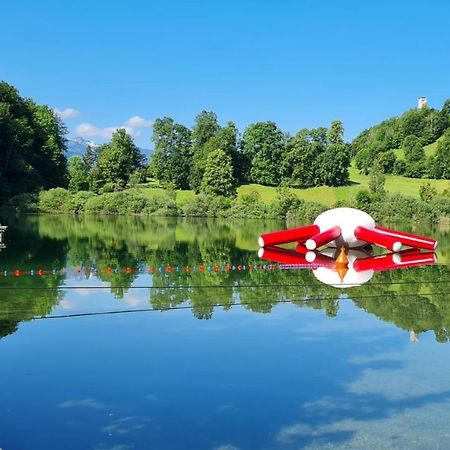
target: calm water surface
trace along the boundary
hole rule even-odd
[[[6,247],[0,253],[0,449],[203,449],[218,450],[327,448],[358,449],[448,449],[450,440],[450,275],[448,270],[450,239],[448,230],[413,229],[439,239],[438,265],[378,273],[365,285],[351,289],[337,289],[320,284],[309,270],[277,270],[258,260],[256,238],[261,232],[284,226],[275,222],[240,221],[232,222],[123,218],[34,217],[1,218],[8,226]]]

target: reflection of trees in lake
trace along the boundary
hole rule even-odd
[[[55,276],[49,277],[36,275],[16,277],[12,275],[0,279],[0,338],[16,332],[19,322],[30,320],[37,316],[46,316],[62,298],[63,294],[57,288],[63,280],[63,276]],[[38,239],[36,217],[32,219],[25,228],[21,221],[9,220],[8,238],[9,244],[0,257],[2,269],[38,270],[40,268],[60,268],[64,266],[66,248],[63,242],[50,238]]]
[[[367,285],[342,291],[320,284],[309,270],[283,270],[207,271],[208,266],[261,264],[256,254],[256,237],[267,228],[277,228],[280,224],[267,225],[256,221],[226,221],[125,217],[112,217],[33,216],[10,221],[9,238],[12,243],[0,256],[0,260],[11,268],[31,269],[69,266],[84,268],[83,276],[92,276],[91,268],[100,269],[94,274],[97,278],[108,283],[113,294],[120,299],[131,286],[139,274],[135,271],[114,273],[115,268],[135,268],[143,264],[155,267],[179,267],[181,271],[168,273],[156,271],[153,275],[149,301],[154,308],[164,310],[190,302],[195,316],[202,319],[211,318],[217,304],[226,309],[239,302],[249,311],[269,313],[279,302],[289,301],[298,306],[324,310],[329,317],[338,315],[340,295],[344,293],[351,297],[357,306],[401,328],[418,332],[433,330],[440,341],[447,341],[450,324],[450,306],[442,292],[447,289],[446,284],[436,282],[448,279],[448,267],[441,266],[377,273]],[[25,290],[17,297],[17,291],[2,291],[9,300],[2,302],[1,319],[4,332],[14,330],[18,321],[48,313],[59,298],[56,291]],[[9,277],[0,281],[2,285],[15,282],[24,287],[57,287],[62,278],[21,277],[19,281]],[[187,272],[181,269],[196,264],[198,270]],[[12,310],[16,310],[16,319],[12,318]],[[200,271],[198,265],[204,265],[205,271]],[[448,239],[442,239],[444,246]]]
[[[444,266],[428,266],[411,270],[400,270],[380,273],[376,279],[377,283],[385,283],[373,287],[369,285],[358,288],[350,293],[355,304],[366,311],[374,314],[381,319],[393,323],[400,328],[418,333],[431,330],[435,333],[436,340],[440,342],[449,342],[450,322],[450,304],[448,300],[448,282],[450,281],[448,268]]]

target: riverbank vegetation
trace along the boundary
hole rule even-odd
[[[222,126],[213,112],[202,111],[190,129],[168,117],[156,119],[153,125],[154,152],[149,162],[123,128],[114,131],[111,141],[96,148],[88,146],[84,154],[66,160],[65,126],[51,109],[20,97],[17,90],[6,83],[0,83],[0,204],[22,211],[80,214],[130,214],[176,216],[302,218],[309,220],[327,207],[340,206],[355,206],[385,220],[424,219],[435,221],[450,215],[450,100],[439,110],[428,107],[407,112],[364,131],[351,143],[345,143],[343,123],[336,119],[326,128],[302,129],[292,136],[270,121],[251,124],[241,134],[232,121]]]

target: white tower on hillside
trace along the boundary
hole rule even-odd
[[[426,107],[427,105],[427,98],[425,97],[419,97],[418,102],[418,109],[422,109]]]

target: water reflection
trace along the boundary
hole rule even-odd
[[[448,266],[439,265],[375,273],[368,283],[350,290],[338,290],[319,282],[310,271],[264,268],[256,256],[255,237],[269,225],[256,222],[227,223],[207,221],[31,217],[8,221],[7,247],[0,252],[0,353],[2,365],[0,378],[0,442],[1,448],[90,449],[162,449],[194,448],[199,450],[331,448],[447,448],[450,397],[448,345],[436,345],[449,340]],[[439,236],[441,248],[448,250],[446,234]],[[65,316],[71,318],[31,320],[35,317]],[[105,315],[73,317],[92,313]],[[420,340],[412,346],[410,337]]]
[[[188,305],[197,319],[211,319],[216,308],[227,310],[238,304],[252,312],[269,313],[279,303],[291,302],[298,307],[322,310],[330,317],[338,315],[340,302],[351,300],[360,308],[411,333],[411,339],[416,341],[421,332],[432,330],[438,342],[449,342],[450,308],[447,301],[449,276],[448,267],[443,265],[385,272],[370,271],[366,284],[341,292],[318,281],[311,271],[295,270],[281,270],[278,266],[262,265],[256,254],[255,238],[266,228],[280,226],[256,221],[234,222],[153,218],[147,220],[131,217],[109,218],[81,217],[29,216],[8,219],[7,246],[0,255],[0,283],[2,300],[0,304],[0,337],[16,332],[18,323],[40,316],[46,316],[58,309],[70,313],[73,305],[83,299],[76,313],[115,310],[127,308],[167,310]],[[449,250],[448,232],[436,233],[443,254]],[[102,287],[93,293],[88,287]],[[106,295],[105,288],[113,295]]]

